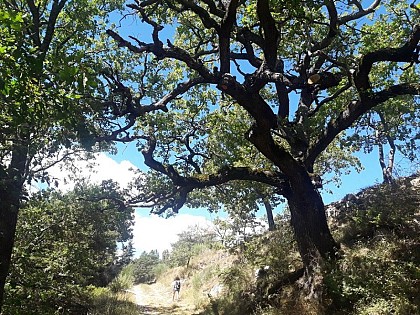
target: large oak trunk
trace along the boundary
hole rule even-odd
[[[296,174],[290,181],[290,190],[286,196],[291,214],[291,221],[300,254],[305,267],[309,272],[321,259],[331,259],[335,258],[339,247],[331,235],[327,222],[325,213],[323,200],[306,172],[300,174]]]

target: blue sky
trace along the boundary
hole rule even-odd
[[[204,209],[182,209],[177,216],[166,219],[154,215],[150,215],[148,209],[137,209],[135,213],[134,240],[134,247],[136,251],[136,255],[140,255],[142,251],[150,251],[156,249],[161,253],[164,249],[170,249],[170,244],[176,242],[178,234],[193,225],[198,225],[211,228],[211,221],[216,218],[218,214],[211,214]],[[127,187],[134,174],[130,169],[135,168],[146,169],[142,161],[142,157],[133,143],[128,145],[119,145],[119,153],[116,155],[110,155],[106,153],[97,153],[95,160],[97,165],[93,168],[87,167],[86,162],[78,162],[81,170],[80,177],[87,178],[93,183],[99,183],[103,180],[112,179],[120,184],[123,188]],[[348,175],[342,177],[342,185],[338,188],[329,187],[335,192],[332,194],[328,194],[322,191],[325,204],[339,200],[348,193],[355,193],[361,189],[382,181],[381,173],[379,165],[377,161],[377,153],[373,152],[370,156],[362,154],[362,161],[365,167],[363,171],[359,173],[353,171]],[[50,174],[60,180],[60,188],[65,191],[72,189],[74,185],[69,178],[75,175],[69,171],[62,169],[57,165],[49,170]],[[397,155],[396,159],[397,167],[406,167],[404,175],[415,173],[416,169],[407,168],[407,163],[402,163],[401,158]],[[262,216],[264,211],[259,211]]]
[[[165,219],[149,215],[148,209],[138,209],[136,212],[136,224],[134,230],[134,245],[138,254],[144,250],[149,251],[157,248],[160,252],[164,249],[169,248],[170,244],[176,241],[176,234],[191,225],[198,223],[202,225],[210,224],[208,220],[214,219],[216,215],[210,214],[205,209],[181,209],[180,213],[175,217],[169,219]],[[347,193],[355,193],[364,188],[382,181],[382,177],[380,167],[378,161],[378,154],[375,150],[368,155],[359,152],[358,156],[362,162],[365,169],[358,174],[354,169],[347,175],[342,176],[342,183],[340,187],[327,186],[334,194],[327,193],[325,189],[321,191],[325,204],[342,199]],[[124,186],[130,178],[129,168],[134,166],[142,170],[146,170],[141,153],[139,153],[134,143],[130,144],[118,144],[118,155],[101,154],[97,156],[98,164],[98,174],[92,177],[93,182],[107,176],[119,182]],[[117,31],[123,36],[132,35],[139,38],[144,41],[150,41],[150,29],[144,26],[137,20],[130,16],[121,21],[121,27],[119,27],[121,15],[115,14],[110,18],[117,26]],[[407,165],[403,159],[397,154],[395,161],[397,167],[406,167]],[[170,30],[163,33],[167,36],[171,34]],[[408,170],[407,173],[411,173],[416,170]]]
[[[165,219],[156,217],[151,217],[147,209],[139,209],[136,213],[135,244],[141,249],[151,250],[154,245],[159,250],[168,248],[170,243],[176,240],[175,231],[181,231],[190,225],[197,223],[204,225],[209,224],[207,220],[214,220],[218,215],[225,217],[223,213],[213,214],[204,209],[191,209],[183,208],[176,218]],[[342,182],[339,188],[331,185],[326,188],[334,192],[331,194],[326,192],[326,190],[321,190],[325,204],[340,200],[347,194],[352,193],[356,193],[360,190],[369,186],[382,182],[382,176],[380,167],[378,161],[378,154],[375,150],[369,154],[358,153],[357,156],[361,159],[364,169],[359,173],[353,170],[347,175],[341,176]],[[146,170],[142,160],[142,155],[137,150],[134,144],[119,144],[119,153],[115,156],[109,156],[116,161],[121,162],[127,160],[142,170]],[[415,171],[407,168],[407,163],[397,154],[395,161],[397,168],[405,167],[405,175]],[[264,210],[260,210],[258,214],[264,216]],[[144,239],[151,240],[152,238],[154,243],[149,242],[144,242]],[[281,212],[282,206],[277,209],[277,212]]]

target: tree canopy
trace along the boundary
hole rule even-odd
[[[125,118],[125,124],[102,138],[117,141],[137,141],[147,166],[152,169],[148,177],[138,181],[139,193],[136,202],[152,207],[155,213],[176,212],[183,206],[206,205],[220,186],[242,181],[267,185],[273,188],[271,195],[286,197],[291,214],[291,221],[304,266],[309,272],[316,260],[336,257],[338,245],[331,236],[326,220],[323,201],[317,190],[322,184],[319,178],[327,172],[358,163],[349,155],[360,147],[353,140],[366,117],[385,117],[390,124],[394,116],[411,124],[412,129],[400,130],[414,149],[414,140],[418,132],[417,121],[408,118],[418,117],[420,28],[418,21],[420,11],[417,5],[406,2],[373,0],[368,3],[360,1],[235,1],[141,0],[126,5],[150,29],[151,37],[128,36],[111,28],[106,32],[117,44],[139,61],[136,68],[137,80],[123,79],[109,70],[107,82],[114,86],[109,105],[112,118]]]

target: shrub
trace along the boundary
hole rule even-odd
[[[328,295],[333,299],[333,305],[340,315],[340,311],[347,310],[348,314],[385,314],[408,315],[420,313],[420,290],[418,283],[420,272],[418,261],[412,261],[413,257],[409,255],[405,256],[400,254],[401,246],[406,242],[400,239],[392,232],[384,233],[377,235],[368,242],[359,242],[350,249],[346,249],[344,257],[331,269],[326,270],[324,279]]]
[[[91,295],[91,307],[88,314],[91,315],[138,315],[139,311],[138,307],[133,301],[133,296],[129,293],[120,293],[116,294],[111,292],[108,288],[92,288]]]
[[[132,265],[128,265],[130,266],[125,267],[122,271],[108,286],[111,291],[111,292],[115,293],[123,291],[128,289],[132,287],[134,282],[134,269]]]

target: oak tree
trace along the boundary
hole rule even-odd
[[[328,228],[322,197],[318,191],[320,185],[316,164],[332,146],[345,147],[340,137],[352,134],[359,121],[389,101],[407,97],[413,100],[420,94],[420,85],[417,79],[418,72],[420,31],[418,6],[404,2],[372,0],[368,5],[365,1],[304,1],[268,0],[246,1],[137,0],[127,5],[139,18],[145,27],[140,36],[130,36],[111,30],[106,31],[121,48],[132,53],[138,60],[136,80],[124,79],[109,70],[107,81],[114,87],[109,104],[109,117],[119,118],[120,126],[111,134],[104,134],[102,138],[125,142],[137,140],[147,166],[153,170],[148,178],[141,177],[138,182],[140,188],[137,201],[153,208],[154,213],[177,212],[185,205],[194,206],[206,205],[202,197],[196,197],[199,191],[209,195],[220,185],[235,181],[259,182],[274,188],[273,194],[284,196],[290,209],[292,225],[303,264],[309,273],[321,260],[336,258],[339,247]],[[377,18],[384,22],[388,29],[371,43]],[[381,66],[393,64],[397,71],[374,75]],[[385,75],[393,78],[385,84],[379,84]],[[401,115],[396,107],[392,115]],[[142,35],[149,29],[151,37]]]

